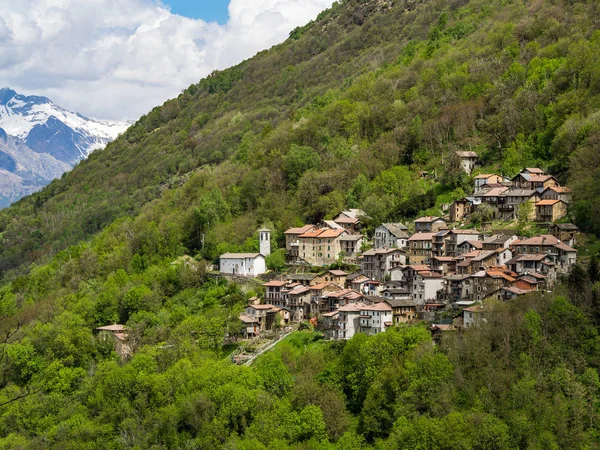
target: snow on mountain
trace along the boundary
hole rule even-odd
[[[102,148],[130,126],[132,122],[123,122],[91,119],[80,114],[69,111],[57,105],[47,98],[40,96],[28,96],[22,95],[9,88],[2,88],[0,92],[0,125],[8,134],[24,140],[28,147],[39,153],[47,153],[72,166],[80,160],[85,158],[95,149]]]
[[[48,153],[38,153],[29,148],[22,139],[7,134],[4,130],[0,127],[0,208],[6,206],[22,197],[38,190],[71,168],[69,164],[58,160]]]

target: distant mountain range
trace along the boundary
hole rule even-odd
[[[2,88],[0,92],[0,207],[5,207],[22,197],[38,190],[88,156],[92,151],[103,147],[129,127],[130,122],[123,122],[91,119],[58,106],[46,97],[21,95],[9,88]]]

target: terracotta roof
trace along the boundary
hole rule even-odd
[[[524,171],[527,171],[531,173],[544,174],[544,171],[542,169],[538,168],[525,168]]]
[[[322,228],[320,229],[313,229],[309,230],[306,232],[299,235],[299,237],[304,238],[315,238],[325,231],[326,229],[327,228]]]
[[[322,233],[317,236],[320,238],[335,238],[339,236],[344,233],[348,232],[342,228],[338,228],[340,229],[325,229]]]
[[[508,281],[509,282],[514,282],[515,280],[516,279],[500,271],[490,271],[489,269],[486,273],[490,276],[494,278],[502,278]]]
[[[502,195],[504,192],[508,190],[508,188],[506,187],[496,187],[487,192],[482,196],[487,197],[493,197]]]
[[[452,257],[440,256],[436,256],[431,259],[437,260],[443,262],[451,262],[456,260]]]
[[[467,243],[476,249],[482,249],[483,247],[483,243],[482,241],[472,240],[465,240],[467,241],[463,241],[459,246],[464,245],[462,244]]]
[[[434,234],[435,233],[415,233],[407,240],[410,242],[414,241],[418,241],[433,240]]]
[[[283,233],[285,234],[302,234],[307,232],[315,226],[313,225],[307,224],[302,227],[296,228],[290,228]]]
[[[342,290],[330,292],[324,294],[323,297],[329,297],[336,298],[343,297],[352,293],[356,293],[357,292],[351,289],[344,289]]]
[[[268,287],[281,287],[286,285],[287,283],[286,281],[280,280],[272,280],[268,282],[263,284],[263,286]]]
[[[572,191],[571,189],[565,186],[550,186],[546,188],[545,188],[543,192],[550,190],[554,191],[558,193],[571,193]]]
[[[333,317],[339,314],[339,311],[335,310],[337,311],[334,311],[322,314],[323,317]]]
[[[512,293],[513,293],[517,295],[524,295],[532,291],[524,290],[514,286],[509,286],[511,287],[504,287],[501,289]]]
[[[344,217],[340,217],[336,219],[335,220],[336,223],[347,224],[354,224],[359,222],[359,219],[357,218]]]
[[[440,273],[429,271],[420,271],[419,270],[418,275],[423,277],[424,278],[443,278],[443,277]]]
[[[328,271],[328,272],[336,276],[346,276],[348,275],[345,271],[333,269],[331,270]]]
[[[323,289],[328,286],[334,286],[338,287],[334,284],[329,282],[324,282],[316,285],[309,286],[307,287],[311,290],[319,290]]]
[[[358,302],[356,303],[351,303],[347,305],[340,307],[338,311],[343,312],[358,312],[366,306],[365,304]]]
[[[561,200],[555,199],[557,200],[542,200],[536,203],[535,207],[542,206],[551,206],[556,204],[560,202],[565,203]]]
[[[543,245],[547,245],[552,246],[558,244],[559,240],[555,237],[546,233],[545,235],[540,235],[513,243],[513,245],[536,246]]]
[[[494,174],[480,174],[476,176],[475,179],[485,179],[489,178],[493,176],[498,176]]]
[[[381,302],[370,305],[362,307],[361,310],[372,311],[392,311],[392,307],[389,305],[383,300]]]
[[[577,252],[577,250],[569,246],[563,242],[557,243],[554,247],[567,252]]]
[[[550,179],[552,179],[556,180],[556,178],[550,175],[534,175],[530,177],[529,181],[532,182],[544,182]]]
[[[250,305],[246,306],[249,308],[253,308],[259,310],[269,310],[275,307],[271,304],[257,304],[255,305]]]
[[[482,250],[474,250],[463,254],[459,256],[461,256],[465,258],[474,258],[485,252]]]
[[[403,267],[405,268],[409,268],[417,272],[422,271],[427,271],[431,270],[431,267],[428,265],[411,265]]]

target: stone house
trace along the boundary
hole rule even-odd
[[[540,196],[541,200],[560,200],[566,203],[566,204],[570,204],[572,200],[572,191],[569,187],[550,186],[543,190]]]
[[[391,299],[391,298],[384,301],[392,308],[393,324],[396,325],[403,323],[409,323],[414,320],[417,316],[417,305],[410,299]]]
[[[404,248],[409,244],[407,243],[409,236],[407,227],[401,223],[384,223],[375,229],[373,240],[373,246],[375,249],[384,248]]]
[[[288,261],[294,263],[300,261],[299,250],[300,245],[300,241],[299,236],[303,234],[316,229],[315,225],[304,225],[303,227],[295,228],[290,228],[284,232],[286,243],[286,249]]]
[[[434,233],[428,233],[422,232],[413,234],[408,240],[409,248],[409,253],[408,258],[411,265],[428,263],[432,256]]]
[[[473,202],[466,197],[455,201],[450,205],[449,210],[449,216],[450,222],[458,222],[463,220],[468,217],[471,213],[473,209]]]
[[[572,265],[576,264],[577,258],[577,250],[560,241],[555,237],[551,235],[540,235],[532,238],[516,241],[511,245],[511,249],[515,257],[527,254],[544,254],[549,256],[551,261],[557,265],[557,267],[563,271],[568,271]]]
[[[472,151],[457,151],[456,153],[461,160],[461,164],[464,171],[470,176],[474,169],[481,165],[481,162],[479,158],[478,154]]]
[[[535,206],[536,217],[538,221],[543,222],[554,222],[561,219],[567,215],[568,204],[561,200],[542,200],[537,202]]]
[[[457,245],[456,250],[456,255],[454,256],[458,256],[477,250],[483,250],[483,242],[478,240],[467,240]]]
[[[312,265],[326,265],[334,263],[337,259],[342,251],[340,239],[349,233],[344,229],[319,228],[311,230],[298,236],[299,247],[298,252],[300,259]]]
[[[337,224],[342,227],[350,234],[359,234],[362,227],[360,217],[366,216],[363,210],[357,209],[349,209],[343,211],[332,220]]]
[[[417,219],[413,222],[415,226],[415,233],[436,233],[443,229],[447,229],[447,222],[443,218],[431,216],[425,216]]]
[[[97,327],[96,330],[98,333],[98,339],[102,341],[112,341],[114,350],[116,354],[123,359],[125,359],[131,356],[132,350],[129,341],[129,335],[126,326],[119,324],[113,324],[107,326]]]
[[[475,192],[479,192],[483,190],[486,185],[494,185],[503,183],[503,179],[501,176],[493,174],[479,174],[474,178],[475,184]]]
[[[412,278],[412,282],[407,285],[413,299],[413,301],[419,305],[422,305],[428,301],[437,300],[438,292],[443,289],[443,278],[441,274],[430,271],[418,271]]]
[[[343,255],[345,261],[355,262],[359,254],[362,250],[363,245],[365,241],[365,236],[361,234],[346,234],[339,238],[341,252]]]
[[[579,230],[577,226],[571,223],[562,223],[560,224],[553,224],[549,226],[549,233],[553,236],[567,245],[573,247],[577,242],[577,235],[579,234]]]
[[[341,287],[344,287],[348,274],[344,270],[339,270],[331,269],[324,273],[321,277],[325,282],[332,283]]]
[[[505,201],[497,206],[500,214],[500,218],[504,220],[514,220],[518,218],[518,214],[521,204],[527,202],[531,203],[531,210],[529,214],[528,220],[535,220],[535,203],[540,199],[538,190],[529,189],[525,189],[513,187],[504,192]]]
[[[368,250],[362,254],[361,265],[361,272],[368,277],[376,279],[382,280],[388,276],[391,269],[406,263],[406,254],[405,250],[397,248],[382,248],[380,249],[372,249]]]

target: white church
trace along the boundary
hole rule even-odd
[[[266,273],[266,258],[270,253],[271,249],[270,240],[270,230],[264,227],[259,230],[260,253],[226,253],[220,256],[220,273],[225,274],[253,277],[261,274]]]

